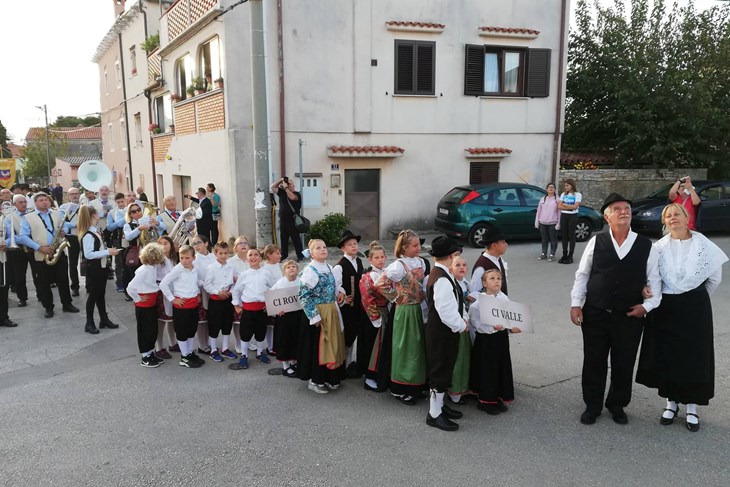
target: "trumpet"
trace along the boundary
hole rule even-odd
[[[65,239],[65,235],[61,237],[61,228],[65,219],[60,219],[59,224],[55,230],[55,235],[50,245],[55,250],[53,255],[47,255],[44,260],[47,265],[52,266],[57,264],[61,256],[65,250],[69,246],[69,242]]]

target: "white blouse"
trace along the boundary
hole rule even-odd
[[[265,302],[265,292],[271,288],[276,282],[271,273],[262,267],[258,269],[250,268],[239,275],[235,285],[232,291],[232,303],[237,306],[242,303]]]
[[[692,231],[691,238],[685,240],[673,239],[670,234],[665,236],[653,245],[658,254],[658,267],[661,278],[661,293],[666,294],[680,294],[695,289],[706,281],[706,291],[711,294],[718,288],[722,278],[722,265],[729,260],[725,253],[715,244],[700,233]]]
[[[237,276],[242,272],[249,269],[249,265],[247,261],[243,260],[236,255],[228,259],[228,264],[232,266],[235,272],[235,276]]]
[[[156,293],[159,289],[157,282],[157,270],[156,266],[148,265],[141,265],[135,272],[135,276],[130,282],[127,287],[127,292],[136,304],[141,300],[140,294]]]
[[[468,295],[476,299],[473,305],[469,309],[469,317],[470,329],[476,333],[487,334],[492,334],[498,331],[491,325],[482,322],[480,318],[479,307],[478,303],[480,292],[473,292]],[[496,298],[500,300],[509,301],[509,299],[505,294],[500,291],[497,295]]]
[[[217,294],[222,291],[227,291],[232,287],[233,283],[234,268],[226,263],[222,265],[217,261],[208,266],[208,271],[203,283],[203,289],[211,295]]]
[[[198,296],[200,292],[199,283],[199,278],[198,269],[194,268],[190,270],[183,267],[182,264],[177,264],[168,275],[163,278],[159,285],[160,289],[168,300],[172,301],[177,297],[188,299]]]

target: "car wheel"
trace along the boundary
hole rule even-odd
[[[576,242],[582,242],[587,241],[591,236],[593,232],[593,227],[590,221],[586,219],[579,219],[576,225],[575,232]]]
[[[486,246],[486,244],[483,240],[487,232],[491,229],[491,225],[484,223],[480,223],[473,226],[469,236],[469,241],[472,246],[476,248],[482,248]]]

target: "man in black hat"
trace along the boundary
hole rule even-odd
[[[429,412],[426,419],[427,425],[447,431],[457,430],[459,425],[451,420],[461,418],[462,412],[451,409],[444,403],[445,393],[451,385],[451,380],[458,352],[459,334],[467,329],[468,316],[465,312],[463,294],[449,269],[455,256],[459,256],[462,249],[455,240],[445,236],[439,236],[434,239],[429,253],[434,257],[435,264],[430,274],[426,290],[429,309],[425,332],[425,340],[430,392]]]
[[[486,270],[493,269],[499,270],[502,275],[502,286],[501,291],[506,295],[508,294],[507,289],[507,264],[502,258],[508,247],[506,240],[499,229],[495,227],[489,227],[486,231],[483,239],[486,243],[486,249],[480,256],[473,267],[472,276],[468,287],[469,292],[480,292],[482,289],[482,276]]]
[[[661,284],[657,263],[657,255],[650,240],[631,231],[631,202],[615,192],[607,197],[601,210],[609,226],[609,232],[600,233],[591,238],[587,244],[581,259],[571,294],[571,321],[582,329],[584,349],[584,357],[582,373],[582,390],[586,409],[579,420],[584,424],[593,424],[602,412],[609,357],[611,362],[611,382],[605,404],[617,424],[626,424],[628,419],[624,410],[631,398],[633,368],[643,329],[643,319],[647,313],[658,306],[661,299],[660,292],[647,299],[642,298],[642,290],[646,284],[653,289],[660,289]]]

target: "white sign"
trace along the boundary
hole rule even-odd
[[[299,299],[299,287],[296,286],[279,289],[266,291],[265,295],[266,311],[269,316],[277,316],[281,311],[286,312],[301,310],[302,306]]]
[[[522,332],[533,333],[534,331],[532,323],[530,306],[511,301],[497,299],[495,296],[488,295],[484,293],[479,293],[479,307],[480,321],[485,324],[493,326],[500,325],[507,329],[515,327],[519,328]]]

